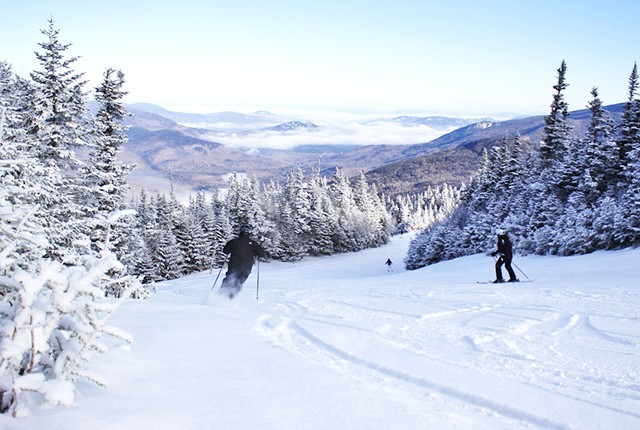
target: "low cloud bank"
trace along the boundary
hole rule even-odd
[[[437,129],[424,125],[407,126],[393,122],[381,121],[367,124],[355,123],[331,124],[317,124],[319,128],[309,129],[301,129],[283,132],[268,130],[257,130],[245,132],[228,132],[221,130],[212,131],[207,134],[207,138],[231,147],[241,149],[258,149],[262,148],[277,149],[290,149],[298,146],[311,145],[352,145],[357,146],[386,144],[387,145],[400,145],[422,143],[428,142],[455,129],[455,127],[443,129]]]

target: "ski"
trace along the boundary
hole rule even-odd
[[[476,281],[476,283],[481,284],[513,284],[526,283],[533,282],[533,280],[526,279],[528,280],[519,280],[514,282],[510,282],[506,281],[502,282],[488,281]]]

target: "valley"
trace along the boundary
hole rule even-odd
[[[368,118],[363,117],[331,122],[325,118],[315,122],[302,118],[278,115],[264,111],[248,114],[229,112],[206,114],[173,112],[151,104],[135,104],[127,107],[133,115],[127,120],[129,140],[120,155],[122,161],[136,165],[129,178],[132,194],[137,195],[142,188],[152,193],[168,194],[171,188],[183,200],[196,191],[212,191],[226,186],[229,175],[233,172],[263,181],[281,181],[291,169],[301,168],[305,174],[316,168],[328,178],[339,168],[352,177],[363,170],[380,191],[390,195],[422,191],[430,185],[448,184],[456,186],[468,181],[477,171],[482,151],[499,143],[505,136],[511,140],[518,132],[525,148],[535,148],[543,135],[544,115],[498,121],[487,118],[463,118],[439,116],[407,116]],[[582,134],[589,119],[588,109],[572,112],[569,121],[576,135]],[[623,103],[606,107],[615,120],[619,117]]]

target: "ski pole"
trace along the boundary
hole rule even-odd
[[[257,263],[257,277],[256,296],[256,300],[260,299],[259,298],[259,288],[260,270],[260,261],[258,258]]]
[[[210,274],[212,274],[215,263],[215,256],[216,258],[215,254],[212,256],[210,270]]]
[[[530,278],[515,264],[512,260],[512,264],[528,279]]]
[[[218,273],[211,289],[211,291],[213,291],[223,269],[227,261],[228,257],[227,255],[225,258],[225,259],[222,264]]]

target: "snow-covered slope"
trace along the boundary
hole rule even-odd
[[[297,263],[262,263],[259,268],[259,300],[256,300],[257,267],[236,302],[224,302],[215,294],[204,304],[217,271],[202,273],[160,284],[152,300],[127,302],[111,320],[136,338],[131,350],[117,349],[95,359],[91,366],[112,384],[107,391],[84,384],[73,407],[37,411],[29,418],[16,420],[1,415],[0,428],[18,430],[38,428],[59,429],[323,429],[640,429],[640,249],[595,253],[587,256],[515,258],[515,263],[534,281],[515,284],[477,284],[493,277],[493,259],[480,254],[410,272],[401,268],[409,236],[395,238],[390,245],[353,254],[307,259]],[[394,262],[394,272],[388,272],[384,263],[388,257]]]

